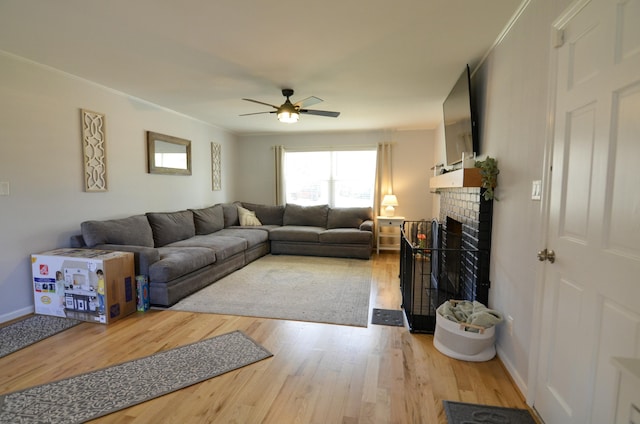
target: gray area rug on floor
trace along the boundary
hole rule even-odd
[[[51,336],[81,323],[81,321],[60,317],[44,315],[35,315],[0,328],[0,358]]]
[[[0,396],[0,423],[37,423],[42,424],[81,423],[143,402],[203,381],[272,356],[272,354],[239,330],[121,364],[20,391]]]
[[[253,262],[179,302],[169,309],[174,310],[316,322],[366,327],[368,322],[368,313],[371,283],[372,261],[368,260],[303,256],[275,255],[268,255]]]
[[[448,423],[449,424],[488,423],[515,424],[537,424],[528,411],[524,409],[510,408],[450,401],[443,401]]]

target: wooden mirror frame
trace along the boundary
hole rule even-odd
[[[192,175],[191,158],[191,141],[175,137],[148,131],[147,132],[147,146],[148,172],[155,174],[182,175]],[[184,153],[186,156],[186,163],[185,167],[163,167],[162,164],[156,163],[156,157],[158,142],[168,143],[177,146],[179,153]]]

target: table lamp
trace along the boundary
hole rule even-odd
[[[381,205],[386,207],[385,210],[385,216],[389,217],[394,216],[395,211],[394,207],[399,205],[396,196],[392,194],[388,194],[386,195],[385,195],[382,201]]]

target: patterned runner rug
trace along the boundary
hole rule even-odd
[[[35,315],[28,318],[0,328],[0,358],[51,336],[81,323],[81,321],[59,317],[44,315]]]
[[[126,408],[240,368],[272,356],[270,352],[240,331],[236,331],[131,361],[73,377],[0,396],[0,423],[37,423],[42,424],[81,423]]]

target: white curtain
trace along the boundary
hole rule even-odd
[[[284,160],[285,150],[284,146],[279,145],[274,147],[275,165],[275,205],[285,205],[285,189],[284,166]]]
[[[381,204],[384,195],[389,194],[393,194],[392,171],[392,142],[382,142],[378,144],[377,151],[376,182],[375,186],[374,209],[374,213],[377,215],[382,215]]]

